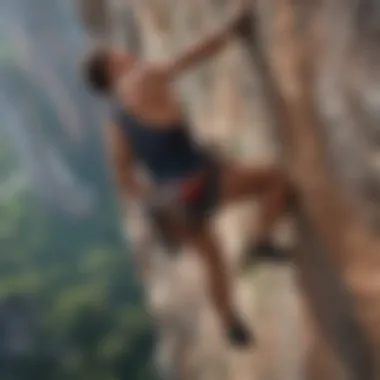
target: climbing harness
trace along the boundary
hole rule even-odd
[[[218,160],[213,157],[207,157],[204,170],[194,177],[177,182],[162,185],[158,185],[153,197],[148,202],[148,213],[161,240],[171,252],[178,249],[180,242],[174,237],[170,227],[170,218],[178,218],[186,224],[187,228],[191,229],[195,231],[201,227],[203,223],[213,212],[217,206],[219,198],[219,184],[221,165]]]

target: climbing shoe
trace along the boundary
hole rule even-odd
[[[227,332],[228,339],[231,344],[236,347],[247,347],[255,345],[255,339],[252,333],[249,329],[244,323],[237,319],[234,319],[228,327]]]
[[[243,267],[245,267],[258,262],[281,263],[285,263],[289,261],[289,252],[285,249],[281,247],[270,241],[264,241],[249,246],[246,250],[243,261]]]

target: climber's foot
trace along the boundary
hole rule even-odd
[[[228,327],[227,332],[227,336],[229,341],[233,346],[238,347],[242,347],[247,348],[255,344],[255,337],[249,329],[243,322],[236,318],[232,321]]]
[[[277,245],[273,242],[268,240],[269,241],[265,241],[251,245],[247,249],[243,261],[243,267],[248,266],[256,262],[266,262],[283,263],[289,261],[289,252],[285,249]]]

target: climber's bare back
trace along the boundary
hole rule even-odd
[[[165,69],[158,65],[143,63],[137,63],[131,71],[126,73],[119,81],[117,85],[117,92],[120,99],[125,106],[134,116],[142,121],[147,127],[154,128],[171,128],[178,125],[182,118],[181,106],[176,95],[172,84],[172,80]]]

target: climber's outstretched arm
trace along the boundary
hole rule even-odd
[[[227,44],[236,31],[244,21],[246,14],[244,6],[241,6],[232,11],[229,17],[222,27],[207,35],[169,61],[164,64],[162,68],[170,77],[174,77],[202,63],[218,54]]]

